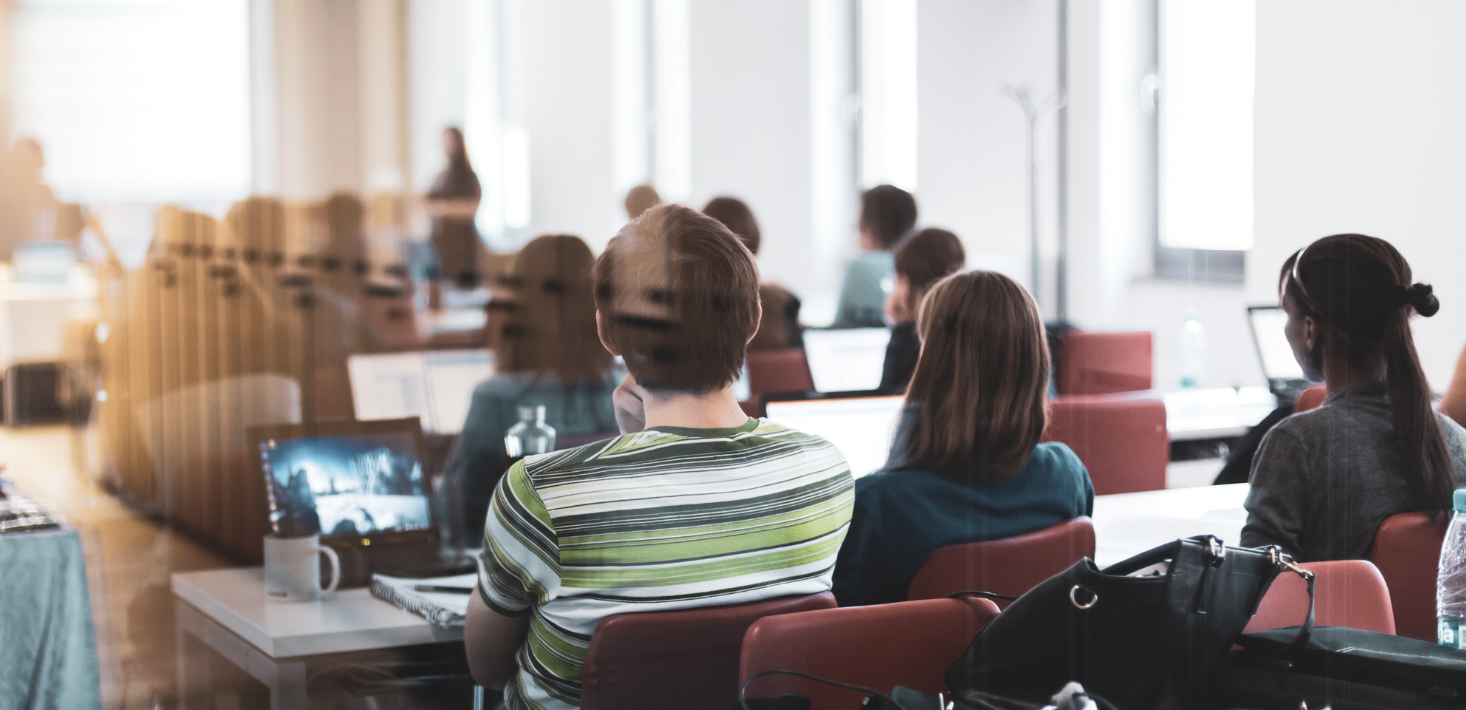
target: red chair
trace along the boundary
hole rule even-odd
[[[1152,334],[1148,332],[1104,333],[1089,333],[1075,330],[1063,338],[1056,384],[1059,395],[1093,395],[1146,390],[1152,389]]]
[[[980,630],[999,612],[988,599],[931,599],[861,607],[850,607],[769,617],[752,624],[743,640],[741,674],[743,681],[764,670],[792,670],[885,692],[898,685],[933,694],[945,691],[944,676],[949,665],[960,656]],[[756,680],[748,686],[748,697],[779,697],[790,692],[808,696],[812,708],[859,708],[862,694],[787,675],[772,675]]]
[[[1391,594],[1379,570],[1367,560],[1341,560],[1328,562],[1306,563],[1299,565],[1316,574],[1315,593],[1315,623],[1320,626],[1339,626],[1391,634],[1396,633],[1395,618],[1391,608]],[[1307,614],[1308,602],[1306,581],[1289,571],[1285,571],[1276,578],[1244,632],[1248,633],[1303,624]]]
[[[1093,557],[1095,553],[1095,532],[1089,517],[1079,517],[1042,530],[999,540],[945,546],[934,551],[918,570],[909,587],[908,599],[939,599],[960,591],[979,590],[1010,596],[1019,596],[1085,557]],[[999,607],[1005,607],[1008,602],[998,601]]]
[[[804,351],[798,347],[789,349],[747,352],[746,359],[751,397],[740,404],[745,413],[752,417],[761,416],[760,396],[765,393],[812,391],[814,387]]]
[[[1062,397],[1051,402],[1049,422],[1043,440],[1061,442],[1069,446],[1086,466],[1097,495],[1157,490],[1165,489],[1170,450],[1164,403],[1158,399],[1121,399],[1102,397]]]
[[[1326,396],[1326,388],[1322,386],[1314,386],[1306,389],[1299,393],[1294,408],[1294,413],[1300,413],[1312,410],[1320,406],[1323,402]]]
[[[834,596],[826,592],[812,595],[782,597],[744,604],[655,613],[613,615],[600,622],[591,639],[583,672],[581,709],[586,710],[625,710],[649,708],[686,708],[690,710],[724,710],[736,700],[741,646],[747,628],[764,617],[836,607]]]
[[[1378,528],[1370,558],[1380,572],[1389,590],[1398,635],[1429,641],[1437,639],[1436,592],[1439,558],[1449,520],[1447,513],[1433,517],[1426,512],[1412,512],[1394,515],[1386,519]]]

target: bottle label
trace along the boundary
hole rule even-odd
[[[1458,617],[1438,617],[1438,644],[1453,648],[1466,650],[1466,638],[1463,638],[1463,631],[1466,631],[1466,618]]]

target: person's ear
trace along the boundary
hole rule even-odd
[[[620,352],[608,337],[603,321],[601,311],[597,309],[595,317],[598,337],[602,345],[608,352],[614,356],[621,356]]]
[[[1310,353],[1316,352],[1316,348],[1319,338],[1322,334],[1322,330],[1317,322],[1310,316],[1305,316],[1301,333],[1304,341],[1305,350]]]
[[[757,334],[760,328],[763,313],[762,308],[761,297],[757,303],[756,317],[751,331],[748,335],[745,345],[752,341]]]

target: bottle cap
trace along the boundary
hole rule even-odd
[[[1466,488],[1456,489],[1453,495],[1453,507],[1455,512],[1459,512],[1466,513]]]

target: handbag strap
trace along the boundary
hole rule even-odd
[[[958,599],[966,597],[973,596],[990,599],[994,599],[1006,601],[1015,601],[1019,598],[1015,596],[1004,595],[985,591],[970,590],[968,591],[962,591],[951,594],[945,598]]]
[[[1306,581],[1307,591],[1309,601],[1307,613],[1304,624],[1300,628],[1298,635],[1286,646],[1266,657],[1270,659],[1285,656],[1305,646],[1310,639],[1315,626],[1316,584],[1316,576],[1314,572],[1300,567],[1287,556],[1279,552],[1276,558],[1285,569],[1298,575]]]

